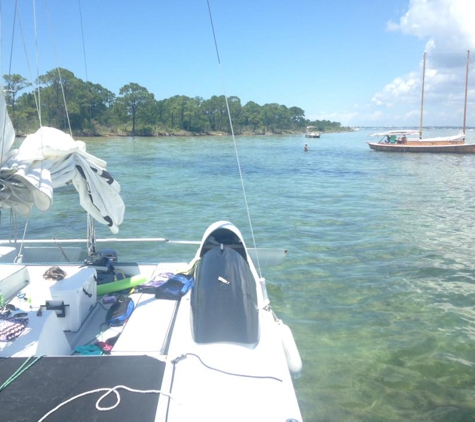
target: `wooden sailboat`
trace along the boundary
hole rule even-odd
[[[379,142],[367,142],[370,148],[377,151],[398,152],[416,152],[439,153],[475,153],[475,144],[465,144],[466,113],[467,107],[468,78],[470,58],[470,52],[468,49],[467,53],[464,114],[462,131],[457,135],[446,137],[422,138],[423,126],[424,89],[425,75],[426,53],[424,53],[423,60],[422,90],[421,97],[421,110],[419,131],[403,129],[375,133],[369,136],[382,138]],[[418,134],[418,138],[408,138],[407,136]]]

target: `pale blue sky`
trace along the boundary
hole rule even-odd
[[[424,124],[429,125],[462,125],[466,51],[473,50],[470,83],[468,125],[475,125],[475,1],[464,0],[210,0],[221,59],[221,70],[217,61],[206,0],[36,0],[38,60],[36,57],[33,24],[32,1],[19,0],[19,12],[31,70],[26,67],[19,26],[15,30],[15,45],[11,71],[30,78],[59,66],[70,70],[79,78],[100,84],[116,94],[123,85],[134,82],[146,87],[158,100],[177,95],[209,97],[223,94],[222,71],[226,95],[237,95],[243,103],[254,101],[260,104],[273,103],[302,107],[308,119],[326,119],[352,126],[419,126],[422,55],[427,50],[425,109]],[[9,53],[14,0],[2,1],[2,75],[9,72]],[[85,62],[81,31],[80,6],[84,32]]]

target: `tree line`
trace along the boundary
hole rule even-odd
[[[82,80],[66,69],[56,68],[38,77],[37,84],[38,88],[31,90],[32,84],[19,74],[4,75],[4,89],[10,116],[18,134],[24,134],[36,130],[40,125],[51,126],[68,132],[70,127],[74,135],[100,136],[106,134],[152,136],[151,135],[232,133],[227,111],[225,96],[213,96],[209,99],[179,95],[158,101],[146,88],[136,83],[130,83],[123,86],[116,95],[101,85]],[[307,126],[314,126],[319,132],[333,132],[347,130],[340,123],[323,120],[311,121],[305,118],[305,111],[298,107],[289,107],[275,103],[260,105],[250,100],[244,106],[236,95],[227,98],[232,120],[234,134],[282,133],[303,132]]]

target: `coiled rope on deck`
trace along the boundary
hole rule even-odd
[[[77,395],[61,403],[50,411],[40,418],[38,422],[42,422],[48,418],[52,414],[65,405],[79,398],[83,397],[87,395],[94,394],[100,392],[106,392],[97,400],[95,408],[99,411],[109,411],[115,408],[119,405],[121,400],[119,392],[116,390],[122,389],[126,390],[130,392],[142,394],[162,394],[172,399],[174,398],[171,395],[160,390],[141,390],[135,389],[122,385],[118,385],[110,388],[101,388],[93,390],[88,391]],[[107,407],[103,407],[100,405],[101,401],[107,397],[110,393],[115,393],[117,401],[112,405]]]

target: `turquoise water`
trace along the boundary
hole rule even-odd
[[[284,264],[263,269],[274,311],[292,327],[304,364],[302,377],[294,382],[305,421],[475,421],[475,286],[472,248],[475,236],[475,156],[382,153],[369,150],[367,144],[369,130],[351,133],[325,134],[319,139],[304,139],[303,135],[297,136],[237,137],[237,145],[256,242],[258,247],[280,247],[290,250]],[[125,237],[155,236],[179,240],[199,240],[210,222],[222,219],[233,221],[251,244],[249,225],[232,140],[228,137],[176,138],[116,138],[87,140],[88,151],[106,160],[108,168],[120,183],[127,208],[126,216],[119,235]],[[85,236],[85,216],[77,207],[77,195],[73,189],[65,189],[62,196],[57,192],[53,212],[30,219],[30,238],[46,233],[59,237]],[[138,245],[118,250],[120,258],[148,260],[190,259],[196,247]],[[100,226],[98,237],[109,236],[108,230]],[[310,153],[303,153],[304,142],[309,142]]]

